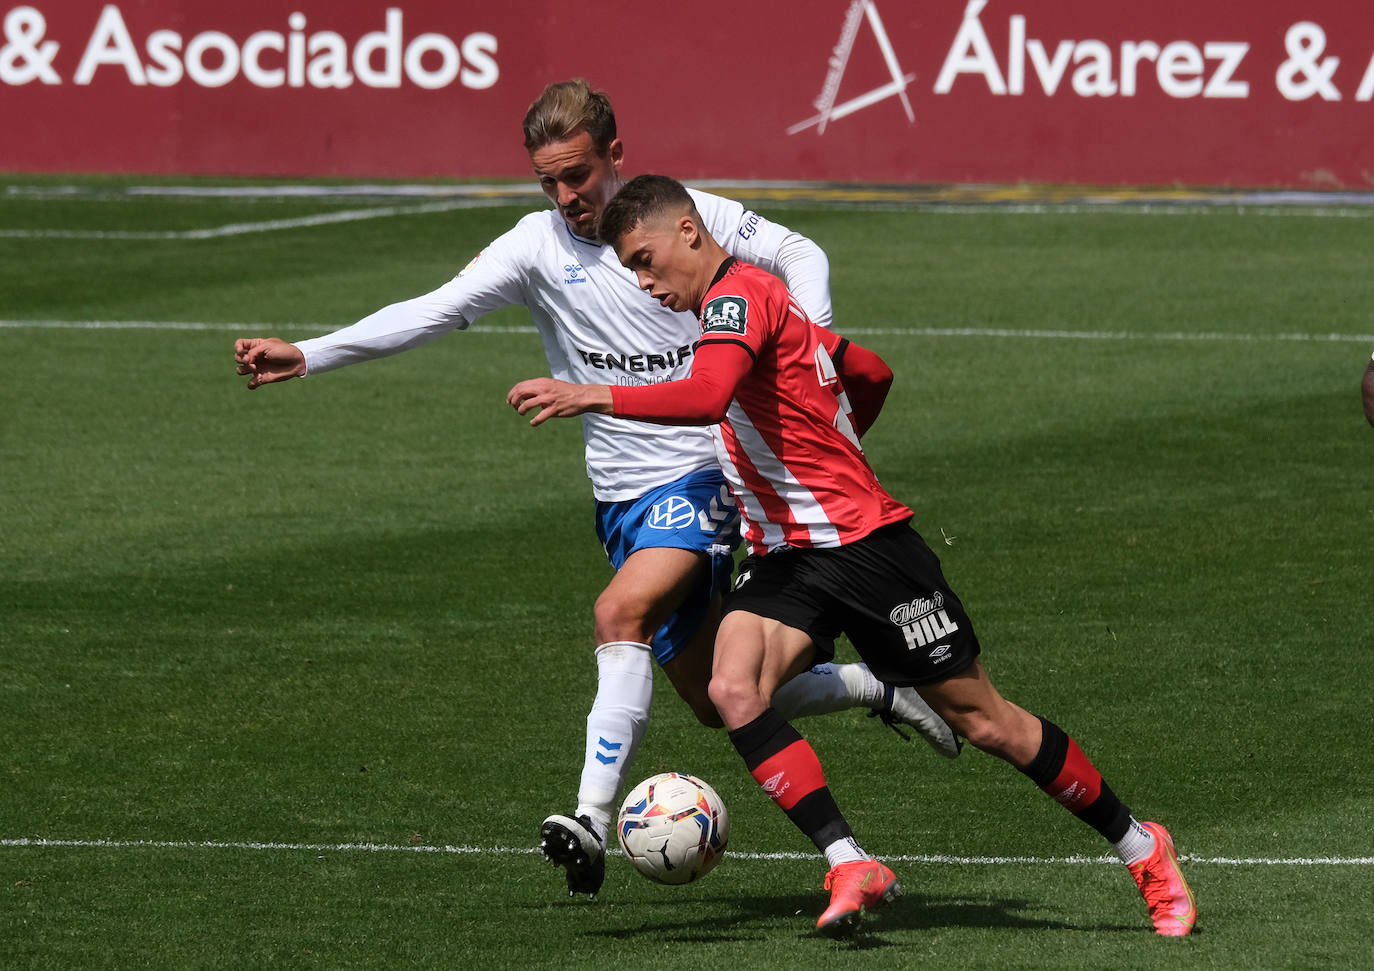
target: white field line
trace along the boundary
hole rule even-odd
[[[385,206],[344,210],[301,217],[230,224],[202,229],[155,231],[32,229],[0,229],[0,238],[35,239],[81,239],[129,241],[202,240],[406,215],[438,213],[501,204],[500,200],[459,199],[400,206]]]
[[[1312,216],[1326,218],[1374,218],[1374,192],[1240,191],[1227,193],[1093,194],[1090,189],[1077,198],[1013,201],[995,197],[970,201],[917,194],[904,198],[888,190],[822,183],[749,180],[699,180],[692,186],[750,199],[752,190],[765,207],[787,209],[814,205],[853,211],[921,211],[962,215],[1001,213],[1032,215],[1112,212],[1124,215],[1193,215],[1222,212],[1266,216]],[[227,198],[245,201],[296,199],[348,200],[373,199],[431,199],[428,203],[347,210],[305,217],[248,222],[191,230],[143,231],[120,230],[0,229],[0,239],[54,239],[116,241],[159,241],[204,240],[403,215],[538,202],[540,195],[532,186],[519,184],[443,185],[439,184],[341,185],[290,184],[223,186],[129,186],[111,189],[94,186],[3,186],[3,195],[10,198],[85,201],[134,201],[151,197],[192,198]]]
[[[1070,214],[1105,214],[1151,216],[1237,214],[1273,217],[1374,218],[1374,206],[1345,207],[1302,205],[1250,205],[1239,202],[1192,203],[1089,201],[1030,203],[960,203],[937,201],[908,202],[885,200],[819,203],[806,199],[771,199],[759,203],[759,208],[793,209],[821,205],[828,209],[875,212],[907,212],[915,210],[934,215],[987,215],[1002,214],[1025,215]]]
[[[691,187],[728,194],[764,194],[806,202],[846,203],[861,207],[874,202],[938,206],[966,206],[970,212],[1024,206],[1031,212],[1063,206],[1084,208],[1145,207],[1153,211],[1174,208],[1263,210],[1284,208],[1346,214],[1374,209],[1374,191],[1269,190],[1129,190],[1116,192],[1086,187],[1077,195],[1060,192],[1060,199],[1011,201],[994,186],[950,184],[945,194],[917,191],[904,196],[901,187],[794,180],[702,179],[688,182]],[[543,195],[532,183],[502,182],[481,184],[405,183],[343,184],[249,184],[229,186],[179,185],[136,185],[109,187],[90,185],[5,185],[3,194],[11,198],[104,201],[158,197],[189,198],[228,198],[240,200],[383,198],[499,199],[510,203]],[[988,201],[965,203],[956,200],[977,197],[982,191]]]
[[[4,196],[15,199],[105,202],[154,198],[225,199],[248,200],[389,198],[466,199],[491,198],[508,205],[512,200],[543,197],[541,190],[533,184],[505,183],[447,185],[443,184],[316,184],[295,183],[274,185],[249,184],[230,186],[177,185],[132,185],[121,187],[103,187],[95,185],[9,185],[4,187]]]
[[[34,838],[0,838],[0,848],[174,849],[182,850],[223,849],[258,851],[333,853],[406,853],[456,855],[530,855],[540,852],[536,847],[396,845],[371,843],[322,844],[243,841],[119,840],[89,840]],[[942,854],[885,855],[883,859],[895,862],[940,865],[1092,865],[1119,864],[1113,856],[1032,857],[1028,856],[962,856]],[[1196,864],[1228,866],[1374,866],[1374,857],[1230,858],[1180,854],[1181,859]],[[728,855],[736,859],[763,861],[806,861],[815,859],[815,853],[787,852],[732,852]]]
[[[1175,331],[1171,332],[1111,331],[1082,331],[1066,329],[1028,329],[961,327],[859,327],[843,329],[846,335],[862,336],[953,337],[1041,340],[1268,343],[1273,342],[1374,344],[1374,334],[1304,333],[1299,332],[1273,334]],[[0,329],[61,329],[203,331],[249,334],[288,332],[326,333],[338,328],[316,323],[222,323],[183,321],[128,321],[0,320]],[[468,328],[469,332],[491,334],[517,334],[536,333],[536,327],[525,325],[477,325]]]

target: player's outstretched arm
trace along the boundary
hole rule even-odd
[[[306,368],[305,357],[301,350],[294,345],[277,338],[251,338],[235,340],[235,359],[238,375],[251,375],[247,386],[251,390],[263,384],[277,382],[304,375]]]
[[[519,382],[508,392],[507,401],[522,416],[537,408],[541,411],[530,419],[530,426],[537,426],[552,417],[570,417],[590,412],[604,414],[611,413],[612,400],[610,387],[603,385],[579,385],[548,378],[538,378]]]
[[[1370,424],[1374,426],[1374,360],[1371,360],[1363,377],[1361,387],[1364,413]]]

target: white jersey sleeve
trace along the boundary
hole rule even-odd
[[[710,232],[726,251],[741,260],[756,265],[781,278],[810,318],[819,325],[829,327],[832,321],[828,260],[823,250],[809,238],[761,216],[735,201],[691,188],[690,193]]]
[[[318,338],[297,342],[306,359],[306,373],[325,372],[364,361],[387,356],[421,345],[455,329],[462,330],[490,310],[526,302],[520,258],[522,242],[518,226],[489,245],[453,279],[425,295],[389,305],[354,324]]]
[[[700,328],[694,313],[669,311],[640,290],[633,274],[620,265],[611,248],[573,235],[555,210],[530,213],[481,252],[459,275],[429,294],[392,305],[334,333],[298,343],[306,356],[307,372],[327,370],[391,354],[422,344],[452,330],[465,328],[493,309],[513,305],[525,306],[540,337],[552,377],[575,383],[641,385],[687,378]],[[582,416],[587,472],[597,499],[610,502],[630,500],[691,473],[717,465],[710,428],[664,426],[591,414]]]

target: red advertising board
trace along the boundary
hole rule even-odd
[[[546,82],[583,75],[612,94],[627,147],[627,172],[659,171],[685,178],[790,179],[871,182],[1053,182],[1374,188],[1374,5],[1346,0],[1158,0],[1148,4],[1108,4],[1086,0],[803,0],[786,5],[716,1],[644,6],[604,3],[391,1],[247,0],[221,5],[185,0],[33,0],[0,11],[0,170],[308,176],[492,178],[528,175],[518,126],[526,106]]]

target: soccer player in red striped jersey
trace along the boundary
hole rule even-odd
[[[745,520],[751,553],[742,563],[717,636],[709,694],[754,779],[827,858],[830,904],[816,922],[824,933],[843,936],[857,928],[862,913],[902,894],[892,870],[862,850],[831,794],[815,751],[770,704],[776,687],[833,649],[833,638],[844,632],[874,673],[893,684],[912,685],[971,744],[1010,763],[1112,844],[1142,893],[1157,933],[1177,937],[1192,931],[1197,911],[1167,831],[1155,822],[1138,823],[1074,740],[1056,725],[1006,700],[995,690],[978,658],[981,648],[968,615],[943,576],[937,557],[909,524],[913,512],[886,493],[865,459],[858,435],[881,395],[840,378],[835,358],[862,350],[813,325],[777,278],[730,257],[705,230],[684,187],[663,176],[640,176],[624,186],[602,214],[599,232],[647,293],[666,307],[698,313],[702,332],[689,378],[650,386],[573,385],[546,378],[520,382],[507,400],[535,426],[552,417],[596,413],[666,424],[719,424],[716,450]]]

